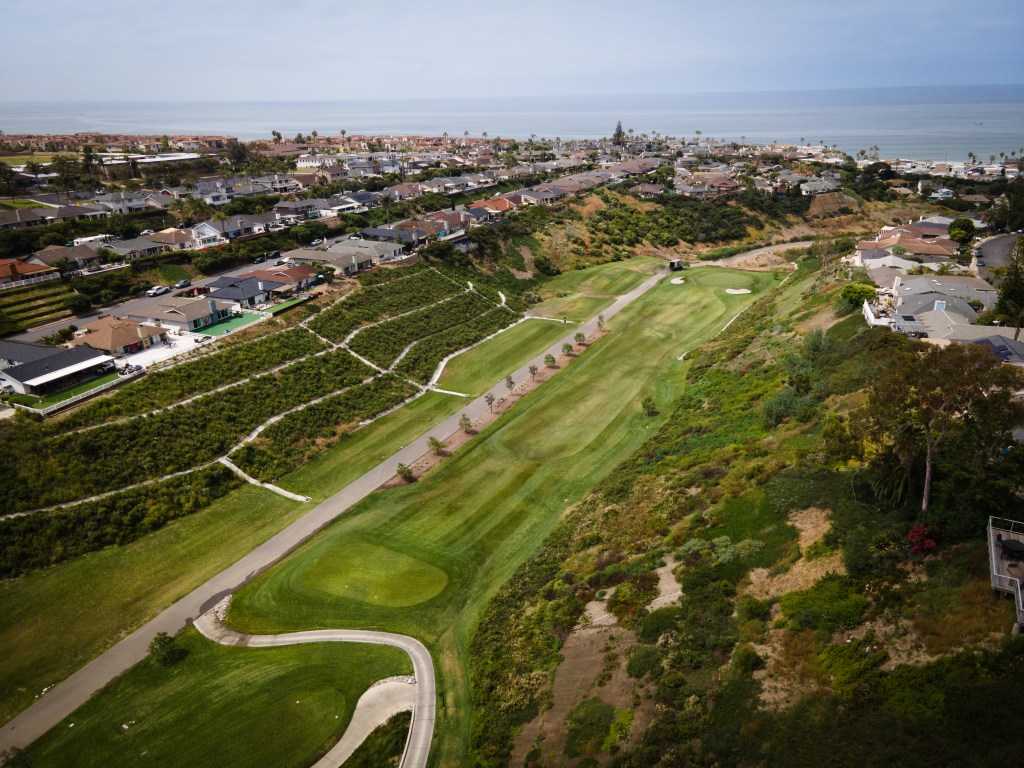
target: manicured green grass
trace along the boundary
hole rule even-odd
[[[416,605],[432,598],[444,589],[448,580],[444,571],[428,563],[389,549],[365,542],[349,543],[343,552],[334,552],[331,556],[318,561],[302,575],[305,585],[310,589],[370,604],[398,608]]]
[[[617,296],[627,293],[664,265],[662,260],[651,258],[614,262],[582,270],[576,270],[562,274],[545,283],[540,292],[544,301],[530,308],[530,313],[541,316],[560,318],[565,317],[574,322],[589,320],[610,304]]]
[[[325,753],[345,730],[358,698],[370,684],[385,677],[412,672],[408,656],[396,648],[343,643],[310,644],[266,649],[243,649],[216,645],[191,629],[179,636],[177,645],[188,652],[184,659],[168,669],[149,659],[120,677],[32,746],[26,755],[35,768],[50,766],[188,766],[196,768],[238,765],[308,766]]]
[[[529,320],[513,327],[475,348],[456,357],[449,361],[438,383],[441,388],[478,396],[506,376],[546,350],[560,339],[572,333],[573,326],[542,320]]]
[[[9,199],[0,199],[0,209],[4,208],[11,209],[30,209],[47,208],[52,207],[45,204],[29,199]]]
[[[114,380],[118,378],[118,373],[114,371],[91,380],[43,397],[37,397],[25,395],[14,395],[9,397],[12,401],[38,408],[44,408],[64,401]]]
[[[309,301],[309,297],[299,297],[297,298],[290,299],[267,310],[271,315],[276,315],[289,309],[295,306]]]
[[[231,317],[200,329],[195,332],[215,336],[226,334],[251,324],[260,318],[256,313],[243,311],[236,317]]]
[[[467,402],[464,398],[439,393],[429,392],[409,404],[348,436],[306,465],[282,480],[280,485],[290,490],[309,496],[318,502],[332,495],[452,414]]]
[[[79,157],[78,153],[69,152],[67,153],[45,153],[25,154],[20,154],[0,156],[0,161],[10,166],[17,165],[22,165],[33,160],[40,163],[49,163],[57,156]]]
[[[686,286],[660,285],[608,323],[612,333],[556,377],[518,403],[512,411],[415,484],[378,493],[363,501],[277,566],[244,587],[235,596],[228,621],[243,631],[260,632],[339,626],[385,629],[410,634],[429,644],[438,668],[441,693],[437,747],[439,764],[464,765],[470,725],[470,695],[465,663],[467,644],[478,616],[494,593],[550,531],[564,508],[574,503],[657,428],[664,417],[647,417],[641,412],[640,399],[651,394],[664,412],[681,390],[685,363],[675,360],[680,351],[710,337],[743,306],[776,281],[772,275],[747,273],[740,279],[756,293],[734,297],[705,282],[708,270],[691,270]],[[324,589],[317,574],[326,560],[347,557],[355,544],[379,547],[379,563],[360,563],[364,590],[389,590],[388,563],[398,552],[446,572],[448,585],[437,595],[411,606],[396,608]],[[425,596],[430,589],[418,578],[407,586]],[[380,584],[364,581],[375,570],[380,574]]]
[[[228,566],[310,508],[253,486],[245,486],[200,512],[176,522],[130,545],[105,549],[21,578],[0,582],[0,688],[0,722],[5,722],[30,704],[43,688],[63,679],[146,620]]]

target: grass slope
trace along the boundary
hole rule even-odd
[[[126,673],[32,746],[26,756],[35,768],[51,766],[187,766],[195,768],[253,764],[256,755],[261,766],[309,766],[332,746],[348,724],[358,698],[369,685],[383,677],[411,673],[411,662],[400,649],[359,644],[326,643],[266,649],[242,649],[217,645],[190,629],[179,637],[178,646],[188,652],[182,661],[168,669],[149,659]]]
[[[573,332],[573,326],[544,320],[529,320],[513,327],[477,347],[454,358],[448,363],[438,383],[439,387],[476,396],[480,395],[510,372],[520,367],[562,338]]]
[[[645,258],[621,262],[612,262],[588,269],[566,272],[545,283],[541,291],[541,297],[545,300],[529,309],[531,314],[558,318],[565,317],[574,322],[581,322],[589,319],[611,304],[617,296],[627,293],[665,264],[661,259]]]
[[[680,352],[717,332],[726,320],[782,276],[738,272],[726,279],[714,269],[691,271],[685,286],[662,283],[608,324],[614,332],[565,371],[525,399],[511,412],[417,484],[372,495],[287,559],[237,592],[228,621],[243,631],[260,632],[339,626],[385,629],[415,635],[432,647],[441,688],[436,753],[441,764],[457,765],[465,762],[471,708],[465,663],[467,643],[480,612],[498,588],[545,537],[563,512],[645,439],[661,420],[643,416],[638,401],[650,394],[665,407],[680,393],[684,364],[675,359]],[[335,559],[374,552],[381,562],[362,561],[360,570],[380,572],[380,590],[387,588],[388,562],[400,554],[445,571],[448,585],[434,597],[419,581],[408,582],[409,590],[422,592],[419,603],[398,607],[360,600],[336,589],[325,589],[318,571]],[[731,297],[715,284],[750,287],[754,294]]]
[[[298,517],[304,507],[262,489],[247,485],[202,511],[174,523],[130,545],[106,549],[19,579],[0,582],[0,661],[0,721],[6,722],[28,705],[43,688],[60,681],[120,639],[124,633],[142,623],[220,571]]]

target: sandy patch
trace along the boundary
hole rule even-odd
[[[769,570],[764,568],[752,569],[749,575],[750,584],[746,592],[757,599],[762,600],[778,597],[788,592],[806,589],[823,576],[829,573],[845,573],[840,551],[831,555],[808,561],[803,556],[784,573],[771,576]],[[790,514],[790,522],[799,532],[798,543],[801,551],[805,551],[811,545],[821,540],[830,528],[827,511],[817,508],[809,508]]]
[[[732,288],[728,288],[724,290],[727,294],[734,295],[741,295],[750,294],[752,290],[743,288],[737,289]]]
[[[535,262],[533,253],[529,247],[522,245],[518,249],[524,260],[525,270],[509,269],[515,277],[522,280],[530,279],[533,275],[535,267]]]
[[[673,278],[670,282],[672,283],[670,284],[680,285],[685,283],[685,278],[679,277],[675,278]]]

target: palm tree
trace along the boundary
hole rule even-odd
[[[36,186],[38,186],[38,177],[43,168],[42,164],[34,160],[31,160],[25,164],[25,171],[29,173],[33,174]]]
[[[210,218],[215,224],[216,229],[218,224],[221,234],[227,238],[227,234],[226,225],[222,222],[230,221],[231,216],[227,214],[222,210],[216,209]]]

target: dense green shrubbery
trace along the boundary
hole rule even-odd
[[[465,292],[436,305],[403,316],[360,331],[348,344],[350,349],[384,368],[388,368],[409,344],[466,322],[493,309],[495,305],[475,292]]]
[[[868,600],[860,591],[856,582],[848,577],[836,574],[830,574],[823,577],[809,589],[784,595],[779,603],[783,613],[797,629],[823,629],[831,632],[854,627],[859,624],[868,605]]]
[[[10,512],[62,503],[191,468],[220,457],[243,436],[271,416],[365,379],[371,371],[344,349],[294,363],[273,374],[256,377],[247,382],[159,414],[47,439],[44,429],[21,420],[9,420],[0,427],[0,468],[7,480],[0,488],[0,507]],[[23,461],[23,456],[32,456],[32,461]]]
[[[346,297],[318,315],[308,326],[315,332],[335,342],[341,342],[350,333],[358,327],[426,306],[448,296],[458,293],[463,287],[434,270],[418,270],[404,279],[394,279],[387,281],[373,281],[357,292]]]
[[[92,425],[118,418],[158,409],[186,398],[282,365],[289,361],[324,350],[324,344],[312,334],[300,327],[256,339],[251,342],[234,345],[163,370],[154,372],[137,381],[121,387],[114,396],[95,401],[53,424],[54,428],[62,430]]]
[[[209,505],[212,501],[225,495],[241,483],[226,467],[217,464],[189,475],[56,511],[0,520],[0,577],[11,578],[109,546],[129,543],[177,518],[189,515]]]
[[[426,383],[430,379],[441,360],[453,353],[469,346],[513,323],[519,317],[507,307],[500,307],[488,312],[477,316],[462,324],[421,340],[413,346],[396,367],[396,371],[406,374],[415,381]]]
[[[299,467],[326,446],[341,438],[354,423],[371,418],[400,404],[416,391],[412,385],[394,376],[386,375],[353,387],[339,394],[284,417],[264,430],[254,443],[248,444],[232,455],[232,460],[249,474],[263,481],[275,480]]]

